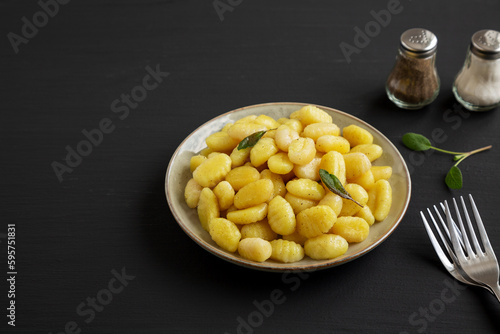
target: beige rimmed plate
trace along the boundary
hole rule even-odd
[[[211,239],[210,234],[202,228],[198,218],[196,209],[189,208],[184,201],[184,189],[187,182],[192,176],[190,169],[190,158],[206,147],[205,140],[209,135],[220,130],[226,124],[253,114],[257,115],[264,114],[277,119],[288,116],[308,103],[282,103],[271,103],[248,106],[225,113],[207,122],[186,137],[176,150],[169,163],[166,174],[165,185],[166,196],[169,207],[179,225],[189,237],[206,250],[223,259],[238,265],[253,269],[268,271],[287,271],[316,270],[323,269],[339,265],[355,259],[367,253],[383,242],[397,227],[405,214],[410,200],[411,190],[411,182],[408,170],[404,160],[394,145],[379,131],[367,123],[347,113],[332,108],[321,106],[317,106],[327,112],[333,117],[333,122],[341,128],[351,124],[357,125],[370,131],[374,138],[374,143],[380,145],[384,151],[383,156],[375,161],[373,165],[388,165],[393,167],[393,174],[389,181],[393,190],[393,203],[388,217],[383,222],[378,222],[371,226],[368,238],[361,243],[350,244],[347,252],[340,257],[330,260],[313,260],[307,256],[299,262],[289,264],[279,263],[271,260],[261,263],[250,261],[242,258],[236,253],[229,253],[218,247]]]

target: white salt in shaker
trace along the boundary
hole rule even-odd
[[[485,111],[490,110],[500,105],[500,32],[492,30],[482,30],[475,33],[472,37],[471,43],[467,53],[465,62],[461,70],[456,77],[453,87],[453,91],[456,98],[464,107],[472,111]]]

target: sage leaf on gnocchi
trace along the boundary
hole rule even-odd
[[[320,177],[322,181],[329,190],[343,198],[347,199],[352,201],[361,207],[363,207],[363,205],[352,198],[350,194],[345,190],[340,181],[334,174],[330,174],[327,170],[321,169],[319,171]]]
[[[255,146],[256,144],[262,137],[267,131],[263,130],[264,131],[259,131],[251,134],[243,139],[238,145],[238,150],[241,150],[246,148]]]

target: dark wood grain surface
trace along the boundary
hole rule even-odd
[[[486,290],[457,284],[444,269],[433,250],[419,217],[419,211],[447,198],[473,193],[496,251],[500,255],[500,227],[498,217],[499,110],[472,114],[459,107],[451,92],[452,80],[462,65],[472,33],[485,28],[499,30],[499,0],[453,1],[244,1],[240,0],[192,1],[0,1],[1,50],[1,151],[0,297],[1,333],[476,333],[498,333],[499,304]],[[220,114],[247,105],[279,101],[307,102],[337,108],[363,119],[383,132],[399,149],[410,168],[413,187],[411,203],[404,220],[390,238],[372,252],[348,264],[318,272],[287,275],[254,271],[224,262],[200,248],[179,228],[166,203],[163,180],[169,159],[182,140],[201,124]],[[436,102],[420,111],[403,111],[387,100],[383,86],[392,67],[401,32],[414,26],[432,30],[439,38],[437,65],[442,87]],[[446,137],[441,146],[456,150],[470,150],[493,143],[493,149],[463,161],[464,189],[450,192],[442,181],[452,159],[442,154],[416,155],[403,147],[400,136],[409,131],[430,135],[438,128]],[[365,45],[346,57],[340,44],[355,45],[356,32],[389,10],[393,11]],[[15,298],[11,298],[7,261],[8,224],[16,224]],[[15,327],[8,324],[10,300],[15,300]],[[70,152],[78,149],[86,156],[70,157],[71,167],[65,160]]]

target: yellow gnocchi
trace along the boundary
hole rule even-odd
[[[230,157],[226,154],[221,153],[211,157],[203,161],[193,172],[193,177],[199,185],[203,187],[207,187],[211,188],[215,186],[224,179],[226,175],[230,172],[231,168],[231,161]]]
[[[229,182],[235,191],[238,191],[246,185],[260,179],[260,173],[255,167],[251,166],[240,166],[229,171],[225,178],[226,181]]]
[[[338,178],[342,184],[346,184],[346,166],[343,155],[336,151],[331,151],[322,156],[320,164],[320,169],[324,169]]]
[[[351,153],[355,153],[357,152],[365,154],[370,161],[371,162],[372,162],[381,157],[383,153],[383,150],[381,146],[374,144],[361,144],[354,147],[350,150]]]
[[[210,188],[203,188],[200,194],[197,209],[198,216],[201,224],[203,228],[207,231],[209,231],[209,225],[212,219],[220,217],[220,211],[217,198],[213,192]]]
[[[269,202],[268,213],[268,221],[270,226],[272,230],[278,234],[285,235],[291,234],[295,231],[296,225],[296,219],[295,214],[292,207],[289,202],[280,196],[277,196]]]
[[[316,154],[316,149],[314,141],[310,138],[305,138],[301,137],[291,142],[288,148],[288,156],[290,161],[295,164],[299,165],[303,165],[307,164],[313,160]]]
[[[268,167],[273,173],[280,174],[286,174],[290,173],[293,169],[294,165],[290,160],[287,153],[285,152],[279,152],[270,157],[267,162]]]
[[[286,117],[276,120],[266,115],[250,115],[232,123],[225,124],[219,131],[209,135],[205,140],[207,147],[190,158],[189,167],[192,174],[184,189],[184,199],[189,208],[196,209],[201,227],[207,231],[215,244],[227,252],[238,253],[240,257],[250,261],[263,262],[268,260],[284,263],[292,263],[300,261],[305,257],[317,260],[333,259],[346,253],[350,243],[358,243],[367,240],[371,225],[383,220],[389,215],[392,204],[392,189],[389,180],[392,174],[391,166],[372,165],[384,154],[382,147],[374,143],[373,135],[367,130],[357,125],[351,125],[340,128],[328,113],[315,106],[305,106]],[[321,181],[319,169],[324,169],[337,177],[350,195],[359,205],[331,192]],[[249,147],[238,149],[238,144],[246,137],[260,131],[265,131],[262,137]]]
[[[268,203],[263,203],[258,205],[244,209],[238,210],[228,211],[226,216],[228,220],[232,221],[236,224],[248,224],[252,223],[257,222],[266,218],[268,210]]]
[[[203,188],[192,178],[193,179],[190,179],[186,185],[184,195],[186,204],[191,208],[193,209],[197,207],[198,205],[199,200],[201,192]]]
[[[304,251],[303,247],[299,244],[289,240],[277,239],[270,242],[272,249],[271,259],[281,262],[286,263],[291,263],[301,261],[304,257]]]
[[[392,188],[389,182],[385,179],[381,179],[376,182],[374,187],[370,191],[368,194],[369,195],[369,199],[367,204],[370,208],[374,216],[377,221],[381,221],[385,219],[389,213],[392,203]]]
[[[274,186],[272,181],[268,179],[260,179],[246,185],[238,191],[234,197],[234,204],[236,208],[241,209],[248,208],[268,201],[271,197],[274,191]]]
[[[274,190],[271,199],[279,195],[280,196],[285,196],[286,192],[286,188],[285,183],[281,175],[276,174],[271,172],[269,169],[266,169],[262,171],[260,175],[262,179],[268,179],[272,181],[273,182]]]
[[[356,125],[350,125],[343,128],[342,133],[344,138],[346,138],[350,143],[351,147],[354,147],[358,145],[367,144],[373,144],[373,135],[368,131]]]
[[[259,238],[270,241],[275,240],[279,235],[275,232],[274,232],[269,224],[267,219],[249,224],[243,225],[241,228],[241,239],[248,238]]]
[[[342,237],[338,235],[332,234],[324,234],[308,239],[305,243],[304,248],[305,254],[313,259],[318,260],[322,260],[333,259],[342,255],[345,254],[348,249],[348,242]]]
[[[211,223],[209,231],[210,235],[215,242],[223,249],[229,252],[235,252],[238,248],[239,243],[241,238],[241,234],[238,228],[235,224],[228,220],[224,218],[214,218]]]
[[[288,192],[295,196],[306,199],[310,200],[317,201],[321,200],[325,195],[325,190],[319,183],[309,179],[300,178],[302,179],[295,179],[290,181],[286,184],[286,188]]]
[[[368,201],[368,194],[366,190],[361,186],[357,184],[353,183],[349,183],[344,187],[346,191],[350,194],[353,199],[361,205],[359,205],[352,201],[344,198],[342,200],[342,206],[341,211],[339,215],[342,216],[354,216]]]
[[[336,151],[342,154],[347,154],[350,150],[350,144],[348,140],[343,137],[334,135],[323,135],[316,140],[316,147],[317,151],[324,152],[324,153],[332,151]]]
[[[214,151],[221,152],[230,152],[238,145],[239,141],[234,138],[229,136],[227,132],[220,131],[213,134],[207,137],[205,141],[208,147]]]
[[[315,157],[309,163],[302,165],[294,165],[293,169],[293,173],[295,177],[309,179],[315,181],[319,181],[320,179],[319,171],[320,167],[321,159],[323,155],[319,152],[317,152]]]
[[[302,136],[312,138],[315,142],[322,136],[329,135],[336,136],[340,136],[340,128],[336,124],[332,123],[315,123],[308,125],[304,128]]]
[[[319,206],[315,206],[302,211],[297,215],[297,231],[302,235],[308,238],[311,238],[320,235],[329,231],[335,223],[337,219],[335,213],[331,207],[324,205]]]
[[[294,112],[290,115],[290,118],[299,120],[304,126],[315,123],[332,123],[332,117],[327,113],[319,108],[315,106],[308,105],[303,107],[299,110]]]
[[[269,241],[258,238],[245,238],[239,242],[238,247],[238,252],[243,258],[254,261],[259,262],[263,262],[270,258],[272,253],[272,247]]]
[[[352,243],[356,243],[360,242],[364,240],[368,237],[369,231],[369,225],[363,218],[357,217],[347,216],[349,217],[338,217],[335,224],[332,227],[329,232],[335,234],[342,236],[347,242]]]
[[[359,177],[368,171],[371,167],[371,162],[365,154],[357,152],[352,153],[348,153],[343,156],[345,164],[346,176],[346,181],[351,181]]]
[[[288,126],[283,124],[278,127],[275,134],[275,141],[277,146],[280,150],[284,152],[288,152],[288,148],[293,141],[299,138],[299,133],[295,130]]]
[[[269,158],[278,152],[278,149],[275,142],[274,138],[263,138],[250,150],[250,160],[253,166],[258,167],[266,163]]]
[[[220,211],[224,211],[228,209],[233,205],[234,201],[235,192],[233,188],[229,182],[225,181],[221,181],[221,182],[217,184],[218,185],[214,187],[213,191],[216,196],[218,200],[219,206]]]

